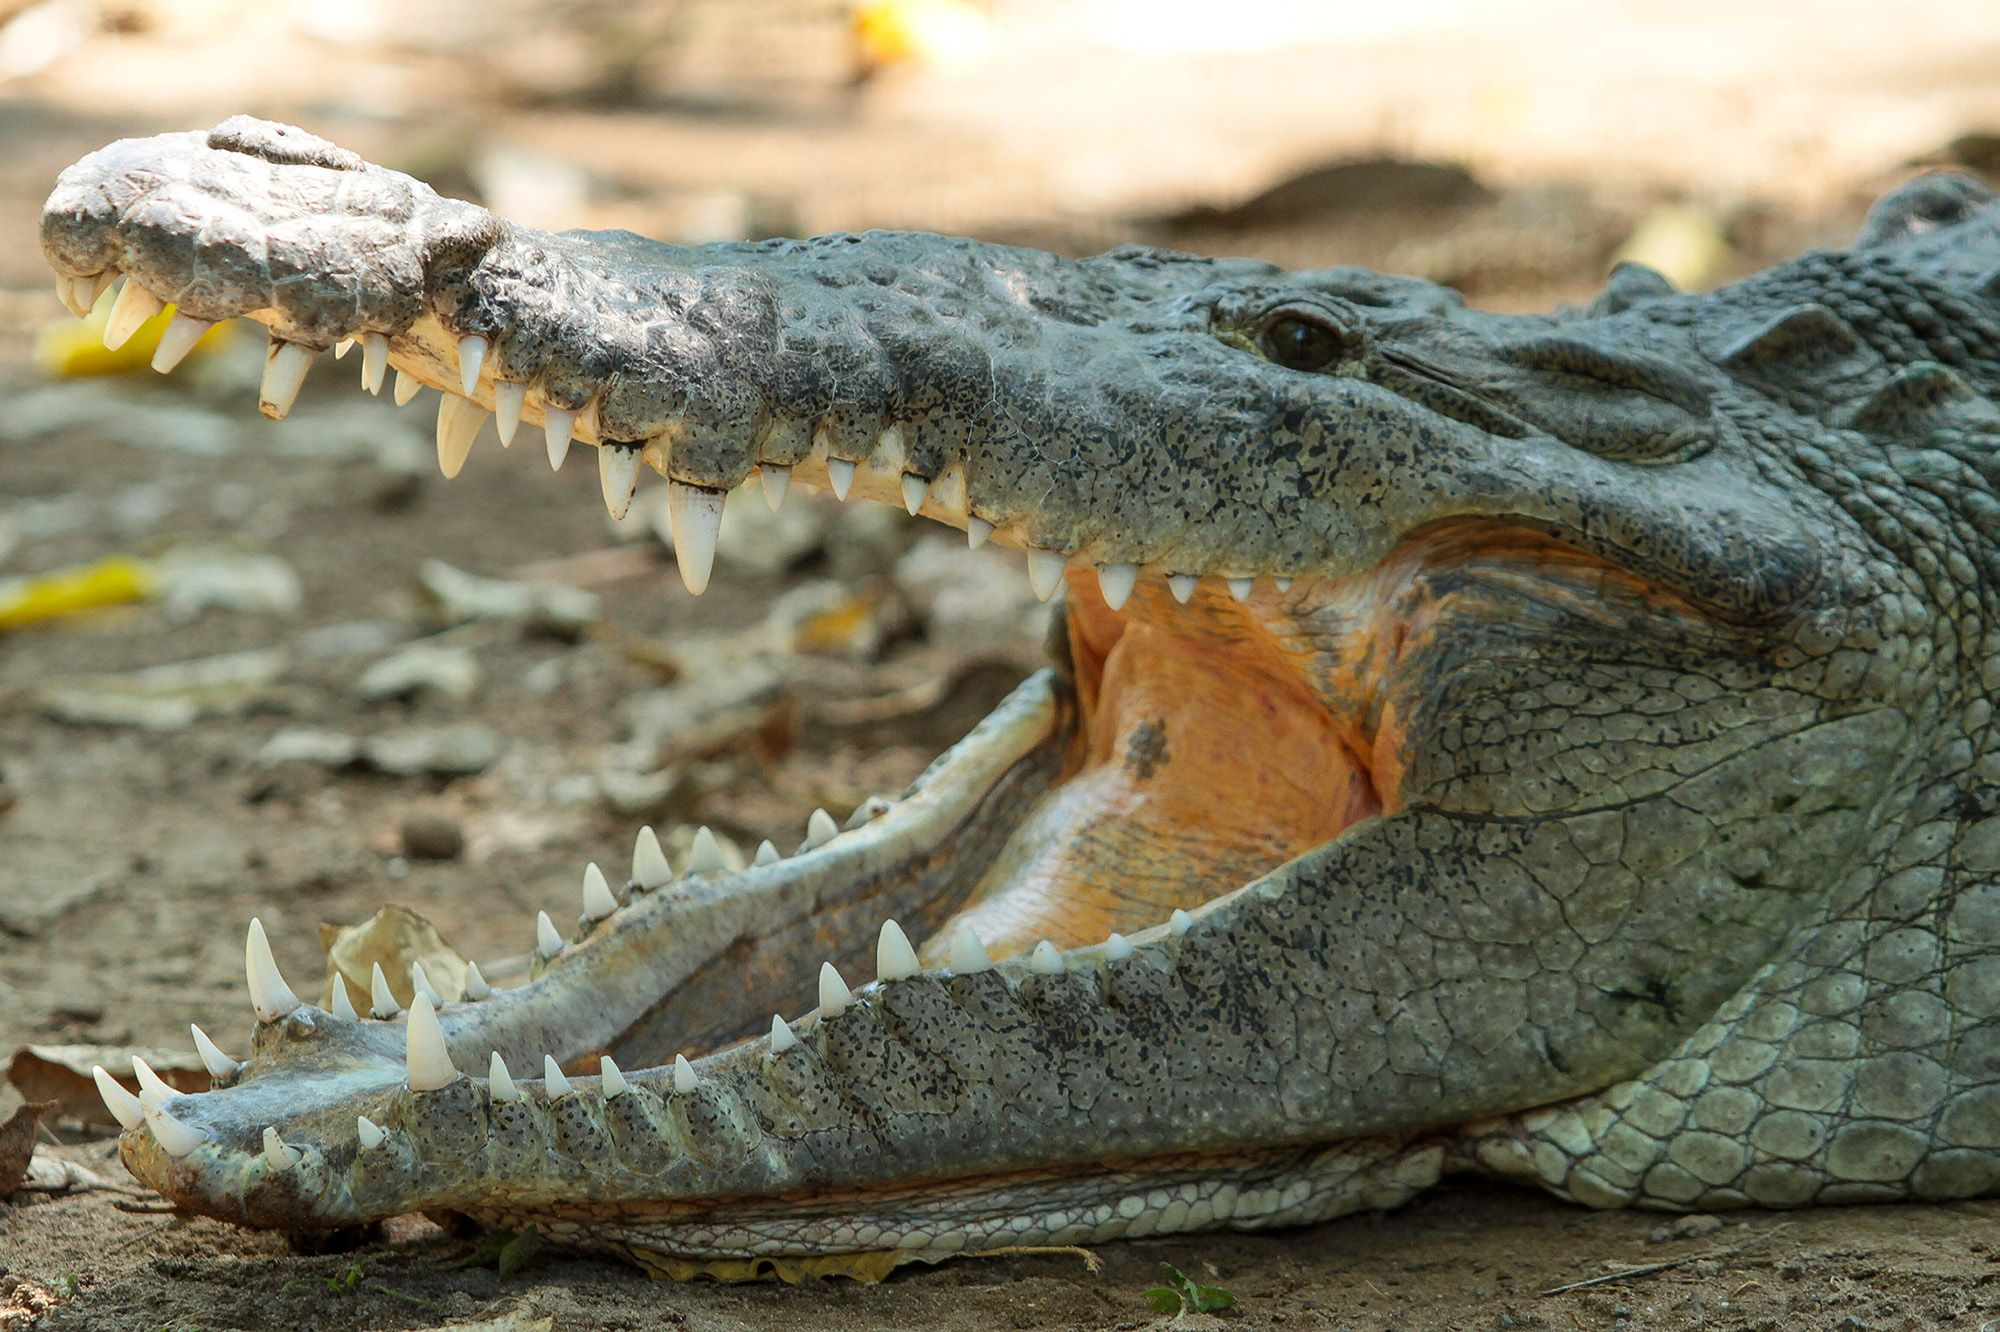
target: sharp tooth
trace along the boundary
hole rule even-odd
[[[445,1001],[429,980],[421,961],[413,961],[410,970],[410,977],[413,994],[422,994],[430,1000],[434,1008],[442,1007]]]
[[[670,882],[673,876],[670,865],[651,826],[643,826],[637,835],[632,862],[632,879],[642,890],[653,891]]]
[[[453,1063],[434,1009],[427,994],[417,994],[413,999],[406,1025],[406,1079],[412,1091],[431,1091],[447,1086],[460,1076]]]
[[[901,486],[904,504],[908,513],[913,517],[918,514],[926,497],[929,486],[929,479],[910,473],[904,473],[901,477]]]
[[[273,1170],[287,1170],[298,1164],[302,1158],[302,1153],[284,1143],[274,1127],[267,1126],[263,1132],[263,1152],[269,1168]]]
[[[568,453],[574,430],[577,412],[552,406],[544,406],[544,419],[547,454],[552,470],[559,470]]]
[[[599,1074],[602,1094],[607,1101],[630,1091],[630,1086],[620,1069],[609,1055],[600,1056]]]
[[[1288,592],[1293,584],[1293,579],[1289,577],[1274,578],[1273,585],[1276,591],[1281,594]]]
[[[1134,587],[1138,576],[1137,564],[1125,563],[1114,563],[1097,566],[1101,595],[1108,607],[1115,611],[1122,609]]]
[[[1120,961],[1131,957],[1134,952],[1133,944],[1120,933],[1113,932],[1107,936],[1104,947],[1107,960]]]
[[[497,1050],[490,1055],[489,1068],[489,1096],[495,1102],[512,1102],[520,1100],[521,1096],[501,1055]]]
[[[171,1157],[180,1158],[189,1155],[207,1141],[207,1134],[177,1119],[157,1103],[143,1104],[146,1123],[163,1150]]]
[[[436,429],[436,445],[439,468],[445,479],[455,478],[460,472],[487,415],[484,409],[466,398],[447,393],[441,394]]]
[[[1192,924],[1192,919],[1188,912],[1183,909],[1176,908],[1171,914],[1169,924],[1170,933],[1175,936],[1185,935]]]
[[[81,294],[84,289],[82,284],[87,280],[90,284],[84,304],[93,310],[103,296],[118,279],[119,271],[114,268],[103,270],[92,279],[78,279],[78,290]]]
[[[877,961],[877,979],[883,981],[901,980],[917,975],[921,970],[916,953],[908,938],[896,921],[889,919],[883,923],[878,936]]]
[[[1173,574],[1166,577],[1172,594],[1176,601],[1183,604],[1188,602],[1196,589],[1199,577],[1189,574]]]
[[[139,1098],[125,1088],[99,1064],[93,1067],[93,1078],[106,1107],[124,1130],[136,1129],[145,1119]]]
[[[564,940],[550,919],[546,911],[539,911],[536,925],[537,937],[537,951],[544,960],[552,959],[560,953],[564,946]]]
[[[769,839],[765,839],[760,844],[754,856],[753,865],[761,867],[777,863],[783,858]]]
[[[839,829],[832,817],[824,808],[816,808],[808,820],[805,842],[808,849],[816,849],[824,845],[838,835]]]
[[[1030,955],[1029,964],[1031,970],[1038,974],[1051,975],[1064,973],[1065,966],[1061,955],[1050,941],[1045,939],[1040,941]]]
[[[393,400],[396,406],[406,406],[424,386],[412,373],[399,369],[396,373],[393,390]]]
[[[677,1054],[674,1061],[673,1072],[673,1088],[677,1093],[685,1095],[694,1092],[700,1084],[698,1076],[683,1054]]]
[[[370,982],[371,1003],[370,1016],[383,1020],[392,1019],[403,1010],[394,997],[381,965],[378,961],[372,967]]]
[[[344,977],[336,974],[332,984],[331,1011],[334,1016],[351,1021],[358,1021],[359,1018],[348,992],[347,983]]]
[[[1240,602],[1244,601],[1251,595],[1254,585],[1254,579],[1249,577],[1233,577],[1226,579],[1226,584],[1233,600]]]
[[[278,971],[260,920],[253,918],[250,923],[246,944],[246,970],[251,1000],[259,1020],[266,1023],[276,1021],[288,1015],[300,1007],[300,1002]]]
[[[356,1121],[356,1136],[359,1146],[364,1150],[372,1150],[381,1146],[387,1137],[385,1131],[364,1115],[358,1115]]]
[[[183,360],[213,325],[211,321],[197,318],[177,311],[168,322],[162,333],[151,361],[152,368],[159,373],[169,373]]]
[[[717,839],[706,825],[699,827],[693,839],[688,866],[689,874],[709,874],[727,871],[728,865]]]
[[[1030,548],[1027,552],[1029,582],[1036,599],[1047,602],[1061,585],[1068,556],[1058,551]]]
[[[994,524],[974,516],[968,516],[966,529],[969,549],[976,549],[984,545],[994,531]]]
[[[830,1018],[842,1014],[853,1002],[852,992],[831,962],[824,961],[820,970],[818,981],[818,1009],[822,1018]]]
[[[856,474],[856,466],[854,462],[829,457],[826,462],[826,470],[831,488],[837,499],[843,501],[847,498]]]
[[[128,277],[109,313],[103,332],[103,343],[109,349],[118,349],[127,342],[141,325],[164,309],[164,304],[133,279]]]
[[[610,890],[606,878],[600,868],[593,862],[587,865],[583,878],[582,891],[583,914],[591,921],[600,921],[615,913],[619,904]]]
[[[352,336],[338,340],[333,349],[333,354],[336,361],[343,360],[355,344],[355,340]]]
[[[274,339],[270,344],[260,386],[259,407],[263,414],[274,420],[283,419],[292,408],[314,357],[313,350],[298,344],[282,342]]]
[[[491,996],[492,989],[481,973],[476,961],[468,961],[466,975],[463,990],[465,998],[470,1001],[481,1001]]]
[[[544,1073],[545,1091],[548,1097],[552,1099],[570,1094],[573,1089],[569,1080],[552,1056],[544,1055]]]
[[[134,1056],[132,1062],[142,1095],[150,1093],[164,1100],[174,1098],[184,1094],[160,1078],[141,1057]]]
[[[798,1040],[789,1026],[780,1015],[773,1014],[770,1033],[770,1050],[775,1055],[781,1055],[798,1046]]]
[[[767,506],[774,513],[781,509],[788,488],[791,475],[791,467],[772,464],[763,464],[759,466],[760,483]]]
[[[517,430],[526,392],[526,385],[508,381],[495,381],[494,390],[496,428],[502,448],[509,446]]]
[[[232,1077],[237,1073],[238,1063],[221,1051],[198,1025],[191,1024],[190,1029],[196,1049],[204,1065],[214,1081]]]
[[[961,923],[953,935],[948,963],[949,969],[956,974],[973,974],[991,969],[991,959],[978,934],[969,923]]]
[[[640,460],[640,449],[620,444],[602,444],[598,450],[601,490],[609,513],[614,521],[624,520],[636,490]]]
[[[361,381],[363,389],[373,395],[379,396],[383,388],[387,369],[388,341],[385,335],[378,333],[368,333],[361,336],[363,356],[361,371]]]
[[[488,347],[488,339],[480,335],[467,335],[460,338],[457,345],[463,394],[469,399],[475,394]]]
[[[77,288],[78,280],[67,276],[57,275],[55,289],[58,300],[69,312],[79,318],[85,317],[89,312],[88,307],[83,305]]]
[[[674,544],[676,561],[684,583],[691,594],[699,596],[708,585],[724,508],[726,492],[670,481],[668,488],[668,512]]]

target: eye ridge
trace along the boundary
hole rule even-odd
[[[1264,354],[1273,363],[1298,371],[1312,372],[1326,370],[1340,360],[1348,348],[1348,338],[1337,329],[1300,313],[1288,311],[1277,315],[1267,323],[1260,338]]]

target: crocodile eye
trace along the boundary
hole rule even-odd
[[[1285,313],[1272,320],[1264,329],[1261,340],[1265,355],[1272,362],[1295,370],[1311,372],[1325,370],[1341,357],[1346,342],[1337,331],[1323,324],[1292,313]]]

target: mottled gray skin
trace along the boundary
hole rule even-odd
[[[1440,620],[1380,685],[1406,739],[1388,810],[1252,884],[1220,883],[1186,931],[1147,930],[1130,956],[1077,947],[1051,975],[1016,960],[874,984],[780,1055],[756,1038],[700,1059],[701,1087],[675,1092],[665,1061],[705,1021],[743,1037],[781,996],[731,993],[725,949],[742,942],[792,955],[806,994],[816,930],[854,941],[837,959],[852,977],[882,915],[933,929],[1054,779],[1075,706],[1065,662],[1035,679],[880,821],[780,866],[637,893],[521,990],[443,1010],[459,1068],[613,1050],[634,1090],[607,1100],[596,1078],[501,1106],[477,1077],[428,1093],[404,1087],[398,1025],[343,1022],[311,1006],[262,1027],[236,1085],[169,1105],[209,1141],[174,1159],[141,1127],[124,1141],[133,1169],[184,1205],[258,1225],[329,1229],[421,1207],[643,1257],[946,1252],[1211,1227],[1292,1223],[1393,1204],[1458,1168],[1528,1178],[1587,1204],[1710,1207],[1970,1196],[2000,1191],[2000,763],[1990,699],[2000,687],[2000,208],[1968,179],[1926,178],[1883,200],[1854,250],[1813,253],[1711,295],[1678,295],[1643,270],[1622,269],[1593,308],[1533,318],[1469,312],[1448,289],[1346,268],[1309,273],[1130,249],[1083,261],[929,235],[885,234],[698,248],[517,228],[297,131],[240,119],[214,131],[115,144],[65,172],[42,221],[49,262],[70,277],[117,267],[196,316],[257,315],[282,339],[317,348],[362,331],[390,334],[393,363],[452,387],[452,335],[492,337],[489,376],[530,383],[529,407],[594,408],[594,440],[638,446],[673,480],[724,489],[762,462],[963,476],[962,501],[933,516],[993,522],[998,540],[1165,572],[1296,579],[1250,604],[1289,629],[1331,699],[1344,589],[1445,524],[1472,520],[1542,534],[1593,559],[1568,572],[1473,560],[1415,578]],[[1326,332],[1315,370],[1273,363],[1288,316]],[[1131,613],[1219,621],[1230,605],[1208,586],[1185,611],[1145,586]],[[305,1155],[286,1171],[256,1153],[266,1123]],[[356,1112],[390,1129],[384,1147],[356,1147]]]

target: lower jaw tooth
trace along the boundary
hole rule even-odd
[[[440,472],[448,479],[455,478],[461,470],[487,414],[483,408],[463,397],[447,393],[441,395],[436,432],[436,445]]]

